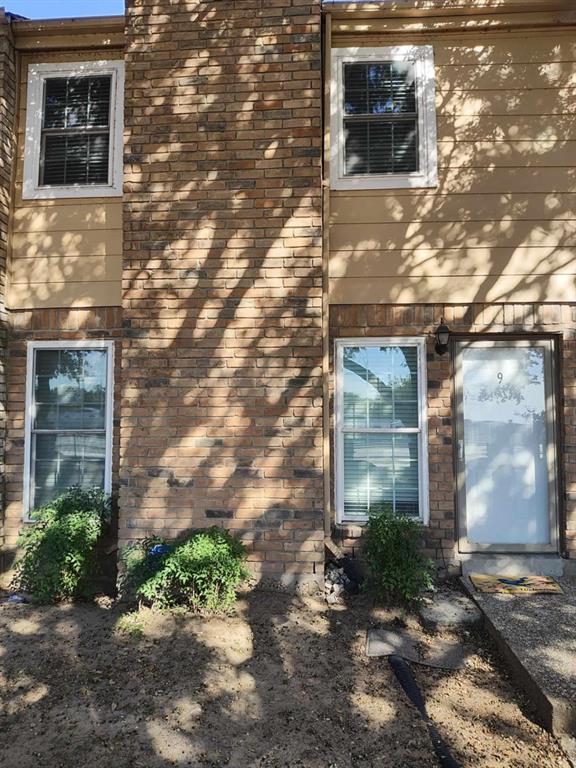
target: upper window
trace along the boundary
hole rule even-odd
[[[331,186],[336,189],[428,187],[437,185],[437,164],[433,51],[431,46],[396,46],[380,48],[333,49],[331,128]]]
[[[336,496],[337,518],[339,522],[364,522],[370,515],[386,507],[397,513],[416,517],[428,521],[427,479],[425,357],[425,339],[421,338],[367,339],[339,339],[336,343]]]
[[[113,196],[122,194],[123,90],[123,61],[108,62],[86,62],[30,65],[28,76],[28,95],[23,198],[46,198],[86,196]]]
[[[112,404],[113,372],[113,342],[91,340],[79,342],[28,342],[28,361],[24,505],[25,512],[49,502],[70,485],[80,485],[85,487],[98,486],[109,492],[111,488]]]

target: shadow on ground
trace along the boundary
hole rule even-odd
[[[366,625],[390,616],[375,612],[368,601],[359,597],[349,609],[330,610],[318,600],[279,593],[253,592],[243,597],[233,617],[205,619],[145,613],[132,624],[132,633],[118,632],[119,612],[94,605],[50,607],[4,606],[0,609],[2,681],[2,714],[0,724],[0,751],[4,768],[26,768],[41,765],[77,768],[79,761],[88,768],[179,766],[242,766],[308,768],[428,767],[436,766],[422,724],[400,693],[384,659],[367,659],[363,654]],[[480,647],[466,670],[453,674],[417,669],[416,674],[429,699],[431,712],[465,766],[563,767],[567,765],[553,740],[523,715],[508,682],[496,671],[487,652]]]

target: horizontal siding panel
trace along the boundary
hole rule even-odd
[[[466,115],[460,116],[451,116],[439,115],[437,121],[438,141],[472,142],[479,141],[555,141],[576,140],[576,114],[571,115],[558,115],[550,119],[543,119],[541,115],[493,116]]]
[[[469,116],[486,115],[501,116],[520,115],[524,116],[531,115],[541,116],[562,115],[576,115],[576,89],[536,89],[526,88],[519,90],[473,90],[444,92],[440,91],[436,92],[436,107],[439,115],[456,115]]]
[[[434,44],[435,62],[437,66],[476,66],[483,64],[492,66],[499,65],[515,65],[565,62],[570,63],[576,61],[576,42],[573,37],[558,33],[542,38],[529,33],[512,33],[499,37],[466,35],[466,38],[423,36],[419,38],[415,35],[409,39],[411,43]],[[391,38],[384,35],[360,33],[356,34],[339,32],[335,30],[332,37],[333,47],[361,46],[382,46],[394,44],[405,44],[406,40],[400,37]]]
[[[26,112],[26,84],[28,63],[37,63],[123,58],[122,50],[111,49],[30,54],[22,57],[17,133],[18,147],[16,170],[15,205],[12,220],[12,233],[9,271],[11,279],[6,301],[13,308],[27,308],[119,305],[121,301],[122,223],[122,198],[75,198],[32,201],[21,199]]]
[[[565,274],[576,275],[576,261],[572,248],[549,248],[521,246],[515,248],[496,247],[492,248],[450,248],[376,251],[372,250],[351,253],[342,251],[330,253],[329,276],[334,279],[385,277],[400,279],[408,277],[467,276],[497,274],[517,275],[528,274],[544,276],[555,272]]]
[[[11,309],[23,309],[69,307],[114,306],[121,306],[121,281],[105,282],[94,282],[67,282],[43,284],[39,283],[30,284],[25,286],[21,284],[10,285],[7,294],[7,306]]]
[[[436,65],[436,87],[440,90],[455,90],[472,91],[477,89],[486,90],[510,90],[530,88],[537,89],[576,89],[576,61],[544,62],[529,64],[512,62],[505,64],[488,63],[475,65],[464,65],[456,61],[451,65]]]
[[[71,230],[63,232],[50,231],[26,233],[14,233],[12,244],[12,256],[14,260],[53,256],[97,256],[116,255],[122,253],[122,230],[100,230],[96,229],[83,231]]]
[[[122,264],[122,256],[100,256],[78,257],[70,256],[48,257],[42,257],[31,260],[27,259],[15,260],[12,265],[10,280],[12,285],[20,284],[25,286],[37,283],[59,283],[67,281],[73,282],[110,281],[121,280]]]
[[[459,247],[493,248],[498,247],[525,247],[556,248],[560,246],[576,246],[576,227],[574,221],[528,222],[513,222],[502,217],[493,222],[480,223],[476,226],[462,222],[437,223],[421,224],[417,222],[411,223],[368,224],[360,223],[333,226],[331,230],[330,245],[332,251],[349,251],[357,254],[373,250],[402,250],[411,251],[424,248],[440,249]]]
[[[344,193],[332,199],[330,220],[332,225],[413,222],[475,222],[494,221],[504,216],[510,221],[527,220],[533,221],[560,220],[576,220],[576,194],[551,193],[509,194],[462,194],[438,195],[431,191],[412,190],[412,194],[401,196],[383,196],[372,191],[372,195],[361,197],[354,193]]]
[[[505,40],[510,38],[523,39],[535,37],[542,38],[543,33],[542,26],[553,28],[548,32],[553,40],[570,30],[574,22],[573,12],[564,10],[552,9],[548,12],[524,12],[521,16],[516,12],[494,14],[488,10],[485,15],[480,14],[468,15],[463,29],[461,17],[457,14],[451,16],[407,17],[333,19],[333,40],[340,46],[344,35],[354,37],[365,45],[368,36],[398,43],[410,33],[410,42],[431,42],[431,40],[462,40],[464,30],[467,43],[473,36],[480,41],[484,34],[494,40],[503,35]],[[487,3],[493,11],[493,3]],[[523,27],[518,28],[519,21]]]
[[[576,167],[544,168],[540,167],[520,168],[510,168],[496,167],[460,169],[440,169],[438,187],[430,190],[428,194],[439,196],[457,193],[490,194],[495,193],[509,194],[537,191],[543,193],[576,193]],[[378,191],[380,197],[393,196],[412,196],[417,190],[403,189],[389,189]],[[358,190],[353,193],[356,197],[374,196],[376,190]],[[339,191],[331,191],[331,198],[336,199],[352,193]]]
[[[546,277],[528,275],[512,276],[481,275],[471,276],[391,277],[352,278],[331,281],[329,299],[331,304],[417,303],[530,302],[572,302],[576,300],[575,280],[572,275],[557,274]]]
[[[78,205],[75,199],[72,205],[64,205],[56,204],[52,205],[36,204],[16,209],[13,222],[14,231],[19,233],[58,232],[68,231],[70,232],[99,229],[111,230],[115,229],[122,230],[122,205],[121,201],[109,203],[93,203],[89,205]]]

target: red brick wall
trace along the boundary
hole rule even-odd
[[[5,415],[6,387],[5,369],[6,323],[5,293],[8,238],[8,227],[13,164],[15,153],[15,56],[10,27],[1,8],[0,10],[0,548],[3,544],[5,531],[3,523],[5,466],[4,459],[6,420]]]
[[[428,386],[430,523],[427,534],[427,553],[439,560],[449,562],[457,557],[455,537],[455,483],[453,463],[453,380],[450,355],[440,356],[434,353],[433,333],[442,316],[455,334],[510,333],[550,333],[559,335],[562,379],[561,386],[563,401],[559,403],[559,415],[563,428],[560,468],[561,480],[565,485],[565,498],[561,500],[561,518],[565,515],[562,525],[566,548],[572,557],[576,557],[576,308],[571,305],[529,304],[476,304],[463,306],[423,305],[339,305],[330,307],[330,338],[414,335],[428,334],[429,338],[427,372]],[[347,548],[358,547],[361,528],[348,526],[335,529],[335,539]]]
[[[51,340],[120,339],[122,333],[121,308],[94,308],[90,309],[58,309],[15,311],[10,312],[10,326],[7,355],[7,383],[8,389],[7,412],[5,532],[6,543],[4,568],[10,566],[22,518],[23,473],[24,467],[24,430],[26,379],[26,342],[33,340]],[[120,394],[119,376],[120,372],[120,344],[116,343],[116,356],[113,476],[113,494],[117,495],[119,427],[118,413]]]
[[[320,6],[313,0],[226,0],[215,2],[134,0],[127,3],[125,232],[124,241],[123,305],[125,326],[121,444],[120,544],[154,532],[172,537],[189,528],[217,524],[237,531],[249,545],[253,572],[289,580],[313,576],[323,560],[321,328],[321,123]]]

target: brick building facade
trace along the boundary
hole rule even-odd
[[[571,255],[574,181],[569,139],[561,135],[535,154],[542,119],[553,114],[558,132],[572,112],[564,102],[567,76],[555,63],[576,59],[573,20],[557,11],[561,42],[549,48],[546,13],[531,17],[532,59],[525,63],[521,12],[512,19],[476,8],[474,29],[446,6],[437,18],[422,15],[420,33],[411,29],[414,8],[356,10],[343,3],[339,12],[314,0],[129,0],[125,18],[43,24],[0,17],[0,402],[7,404],[8,420],[2,529],[6,568],[10,566],[33,478],[34,345],[41,342],[114,348],[108,466],[109,486],[118,508],[118,546],[152,534],[175,537],[192,528],[222,524],[246,541],[253,575],[289,583],[322,577],[325,537],[356,552],[370,505],[364,498],[372,475],[383,488],[391,477],[426,524],[426,552],[440,563],[460,562],[461,473],[458,469],[456,355],[437,355],[434,334],[442,317],[452,331],[452,350],[461,340],[550,343],[552,372],[542,413],[529,415],[533,433],[550,410],[556,432],[546,499],[557,515],[550,536],[558,535],[557,551],[545,550],[556,563],[576,558],[575,389],[576,299]],[[338,88],[346,89],[347,65],[362,79],[361,67],[407,54],[408,67],[430,66],[427,88],[435,81],[439,140],[425,162],[440,158],[422,187],[362,185],[343,171],[365,151],[366,132],[349,153],[336,121],[363,126],[342,99],[329,104]],[[105,187],[50,195],[26,168],[34,90],[49,77],[93,77],[103,65],[124,101],[124,144],[114,148],[123,179],[123,192]],[[382,407],[373,444],[345,435],[336,401],[345,400],[334,354],[339,342],[379,341],[382,378],[375,387]],[[405,371],[419,354],[403,393],[421,392],[400,419],[386,416],[393,375],[385,367],[389,349],[400,349]],[[502,65],[523,80],[514,90],[538,91],[545,115],[533,115],[535,101],[507,100]],[[537,466],[532,497],[544,493],[544,447],[539,444],[525,461]],[[401,431],[418,437],[398,438],[400,471],[389,472],[386,435]],[[378,104],[369,121],[386,121],[386,107]],[[421,122],[431,147],[437,126]],[[4,420],[0,416],[0,448],[4,440]],[[358,381],[349,391],[360,400]]]
[[[129,4],[127,17],[126,80],[126,166],[124,208],[123,319],[124,324],[121,441],[120,543],[154,530],[175,535],[188,528],[220,523],[240,534],[250,545],[250,566],[258,573],[276,577],[315,573],[323,563],[321,316],[321,132],[320,7],[307,1],[264,2],[181,3],[167,15],[153,0]]]

